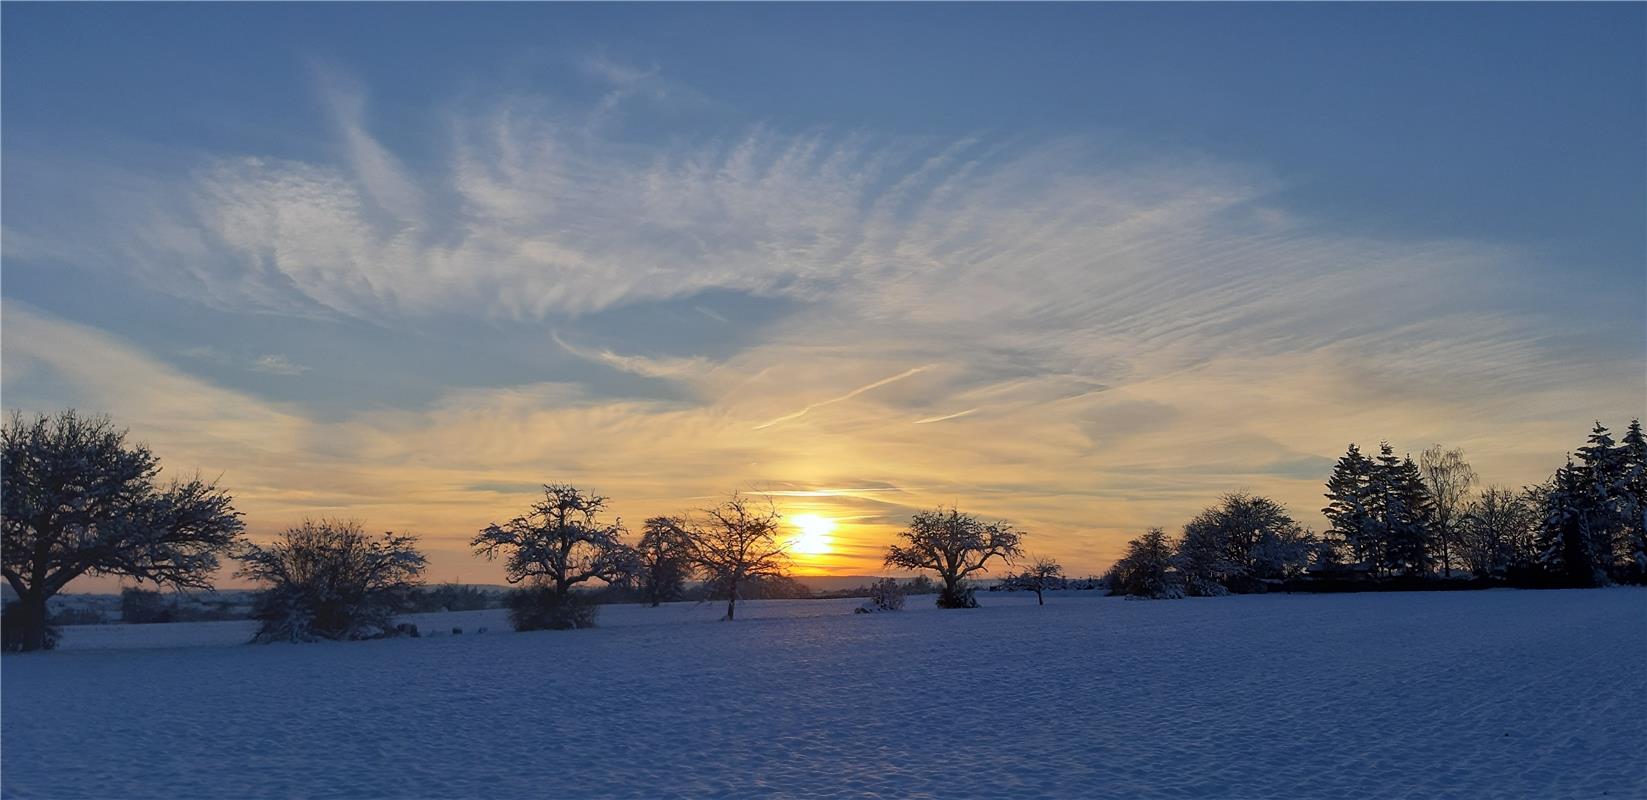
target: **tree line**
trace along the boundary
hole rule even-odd
[[[1637,420],[1618,444],[1599,422],[1586,445],[1548,480],[1517,492],[1499,486],[1476,491],[1477,478],[1460,451],[1433,447],[1415,460],[1397,457],[1387,443],[1370,459],[1352,444],[1327,481],[1329,529],[1319,535],[1298,523],[1280,503],[1244,492],[1230,493],[1190,521],[1176,539],[1157,527],[1128,543],[1126,553],[1104,578],[1112,592],[1157,598],[1247,592],[1301,577],[1374,581],[1452,576],[1455,563],[1471,574],[1535,585],[1597,586],[1616,581],[1642,582],[1647,569],[1647,441]],[[117,576],[176,590],[206,589],[225,557],[239,563],[235,575],[263,587],[253,604],[257,642],[371,638],[405,631],[393,618],[417,606],[427,562],[412,536],[392,531],[373,536],[353,520],[309,519],[261,545],[245,540],[243,520],[225,489],[198,477],[161,484],[159,459],[106,418],[69,411],[26,419],[13,413],[0,436],[2,574],[18,598],[6,604],[0,624],[5,650],[44,650],[56,644],[46,602],[79,575]],[[725,620],[735,620],[738,600],[754,593],[773,597],[799,585],[785,575],[791,564],[774,504],[734,493],[712,507],[644,520],[638,539],[610,511],[607,497],[566,484],[545,484],[542,497],[517,517],[483,527],[469,542],[476,556],[502,562],[509,583],[521,585],[506,598],[511,622],[519,630],[593,626],[597,607],[581,588],[595,583],[655,605],[685,597],[689,581],[700,581],[697,595],[726,601]],[[934,573],[938,607],[976,608],[972,577],[996,566],[1024,563],[999,585],[1037,593],[1065,585],[1061,566],[1051,559],[1025,556],[1023,530],[950,508],[916,512],[883,557],[886,567]],[[903,591],[895,582],[870,588],[875,609],[901,608]]]
[[[1483,486],[1462,450],[1433,446],[1418,457],[1398,456],[1387,441],[1369,458],[1353,442],[1335,464],[1325,486],[1327,530],[1318,534],[1297,523],[1280,502],[1243,492],[1230,493],[1190,521],[1176,538],[1157,527],[1133,540],[1106,578],[1114,593],[1159,598],[1253,592],[1278,584],[1307,589],[1329,585],[1437,587],[1439,580],[1469,577],[1484,584],[1536,587],[1592,587],[1618,583],[1647,583],[1647,442],[1639,420],[1632,420],[1620,441],[1598,421],[1587,440],[1545,481],[1517,490],[1501,485]]]

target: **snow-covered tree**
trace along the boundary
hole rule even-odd
[[[1569,460],[1539,492],[1542,500],[1542,522],[1539,540],[1541,565],[1552,574],[1575,586],[1602,586],[1609,582],[1597,545],[1601,538],[1595,532],[1590,494],[1581,471]]]
[[[253,610],[261,625],[253,640],[259,642],[285,641],[348,640],[374,637],[394,630],[393,616],[407,607],[426,567],[425,557],[416,549],[414,537],[388,532],[375,539],[365,534],[359,521],[309,520],[287,530],[270,545],[245,544],[235,556],[242,564],[236,575],[264,585]]]
[[[754,503],[736,492],[714,508],[704,509],[684,526],[692,564],[701,571],[709,594],[726,596],[727,602],[726,621],[734,620],[736,603],[745,584],[763,578],[782,578],[789,563],[786,544],[778,538],[781,515],[771,503]]]
[[[1180,575],[1185,593],[1191,596],[1220,596],[1230,594],[1225,582],[1238,572],[1238,567],[1230,561],[1224,531],[1210,509],[1200,513],[1186,525],[1177,546],[1174,563]]]
[[[1647,440],[1639,419],[1633,419],[1621,441],[1623,456],[1623,474],[1622,479],[1623,501],[1621,505],[1623,520],[1624,557],[1633,572],[1635,582],[1647,583]]]
[[[1592,533],[1596,540],[1593,545],[1603,568],[1613,578],[1626,579],[1634,574],[1630,522],[1635,513],[1630,484],[1631,470],[1629,447],[1615,444],[1607,428],[1597,421],[1584,447],[1578,450],[1580,479],[1584,488],[1584,502],[1588,508]]]
[[[868,600],[862,608],[866,611],[897,611],[903,608],[906,594],[903,586],[894,578],[889,577],[878,580],[869,586]]]
[[[1295,521],[1281,504],[1271,499],[1244,492],[1233,492],[1223,496],[1217,504],[1204,510],[1187,525],[1178,546],[1175,563],[1183,579],[1186,592],[1192,595],[1220,595],[1230,590],[1250,591],[1255,581],[1292,577],[1302,572],[1315,554],[1314,535]]]
[[[1350,557],[1360,568],[1376,572],[1383,561],[1383,540],[1371,510],[1374,463],[1360,452],[1353,442],[1335,465],[1327,484],[1326,497],[1330,503],[1321,511],[1331,524],[1326,537],[1342,542]]]
[[[966,584],[967,575],[988,570],[989,561],[997,559],[1009,564],[1022,554],[1021,545],[1023,534],[1003,521],[987,523],[972,515],[954,509],[940,509],[916,513],[900,536],[904,543],[890,546],[884,559],[886,566],[907,569],[922,569],[936,572],[945,585],[936,602],[940,608],[973,608],[978,604]]]
[[[1108,580],[1112,593],[1132,596],[1163,599],[1184,597],[1183,588],[1176,575],[1172,564],[1174,545],[1162,528],[1151,528],[1144,534],[1128,543],[1124,556],[1112,567]]]
[[[619,520],[604,521],[608,498],[567,485],[544,485],[544,498],[533,504],[527,513],[500,525],[495,523],[482,530],[470,542],[475,553],[490,559],[503,555],[507,579],[511,584],[529,580],[538,586],[531,591],[512,594],[512,602],[523,607],[536,600],[555,606],[576,604],[571,594],[573,586],[593,580],[611,582],[634,573],[637,561],[635,551],[622,542],[624,530]],[[522,613],[516,619],[526,624],[553,628],[588,627],[571,618],[559,620],[553,608],[545,608],[539,613]]]
[[[1380,443],[1380,454],[1374,461],[1370,509],[1382,542],[1383,566],[1388,573],[1400,572],[1407,575],[1424,575],[1430,573],[1432,565],[1433,505],[1419,468],[1410,457],[1397,458],[1389,443]]]
[[[636,548],[638,568],[634,577],[644,601],[653,607],[682,598],[686,581],[692,573],[691,545],[686,532],[686,522],[682,519],[670,517],[654,517],[646,520],[643,534]]]
[[[1469,504],[1470,494],[1477,480],[1477,474],[1466,460],[1462,449],[1446,449],[1436,443],[1420,455],[1420,470],[1433,505],[1435,543],[1439,545],[1443,574],[1450,574],[1463,529],[1465,510]]]
[[[1036,594],[1038,605],[1044,605],[1044,591],[1062,587],[1064,582],[1063,570],[1060,564],[1049,557],[1037,556],[1030,559],[1028,563],[1023,569],[1004,578],[1001,586],[1014,590],[1032,591]]]
[[[18,596],[5,613],[5,649],[36,650],[51,644],[46,602],[82,574],[116,576],[177,588],[207,588],[220,558],[237,544],[244,526],[228,492],[198,478],[159,484],[160,461],[142,444],[127,444],[125,431],[117,430],[106,416],[82,416],[72,410],[27,419],[14,412],[0,435],[0,498],[4,557],[0,572]]]

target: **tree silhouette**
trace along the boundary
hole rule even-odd
[[[885,566],[909,569],[925,569],[937,572],[944,583],[936,604],[944,608],[971,608],[977,605],[965,583],[965,578],[974,572],[987,571],[990,560],[999,559],[1007,563],[1022,555],[1021,543],[1023,534],[1004,522],[985,523],[973,516],[952,508],[918,512],[900,535],[906,544],[889,546],[885,559]]]
[[[502,524],[490,524],[470,541],[474,552],[489,559],[504,556],[507,580],[512,584],[531,579],[537,585],[510,598],[517,629],[587,627],[593,620],[592,610],[573,608],[580,604],[571,595],[572,586],[592,580],[615,581],[634,573],[636,553],[620,540],[624,531],[620,520],[602,521],[608,498],[567,485],[544,485],[544,498],[533,504],[528,513]]]
[[[709,594],[724,593],[728,600],[725,620],[735,620],[735,609],[741,587],[749,580],[781,577],[789,562],[786,545],[779,541],[777,535],[781,517],[772,504],[758,505],[734,492],[727,500],[712,508],[702,510],[697,519],[689,520],[684,528],[691,562],[703,572]]]
[[[243,563],[237,575],[266,585],[254,608],[254,616],[262,623],[254,638],[255,642],[362,639],[392,631],[394,614],[407,607],[426,565],[425,557],[415,548],[415,537],[387,532],[375,540],[365,534],[359,521],[309,520],[287,530],[269,546],[247,545],[235,557]]]
[[[27,420],[14,412],[0,435],[0,459],[4,562],[0,571],[19,597],[6,615],[5,649],[36,650],[50,646],[46,601],[80,575],[114,575],[179,588],[207,588],[222,555],[238,542],[244,526],[228,492],[197,477],[158,486],[159,461],[144,444],[128,445],[125,431],[115,429],[107,416],[86,417],[70,410]]]

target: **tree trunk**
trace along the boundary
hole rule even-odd
[[[729,582],[728,591],[728,599],[727,612],[724,619],[732,622],[735,618],[735,605],[738,595],[738,581],[734,579]]]
[[[47,622],[48,618],[46,597],[36,591],[32,591],[27,595],[20,596],[17,602],[19,618],[14,624],[21,624],[23,629],[21,633],[21,650],[26,651],[33,651],[45,649],[47,645],[46,638]]]
[[[1038,605],[1044,605],[1044,601],[1041,589],[1037,589],[1036,592],[1038,603]]]

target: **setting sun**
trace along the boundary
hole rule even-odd
[[[790,549],[793,553],[812,555],[826,554],[831,552],[831,533],[837,525],[833,520],[813,514],[803,514],[789,517],[789,522],[797,528],[799,532],[792,540]]]

